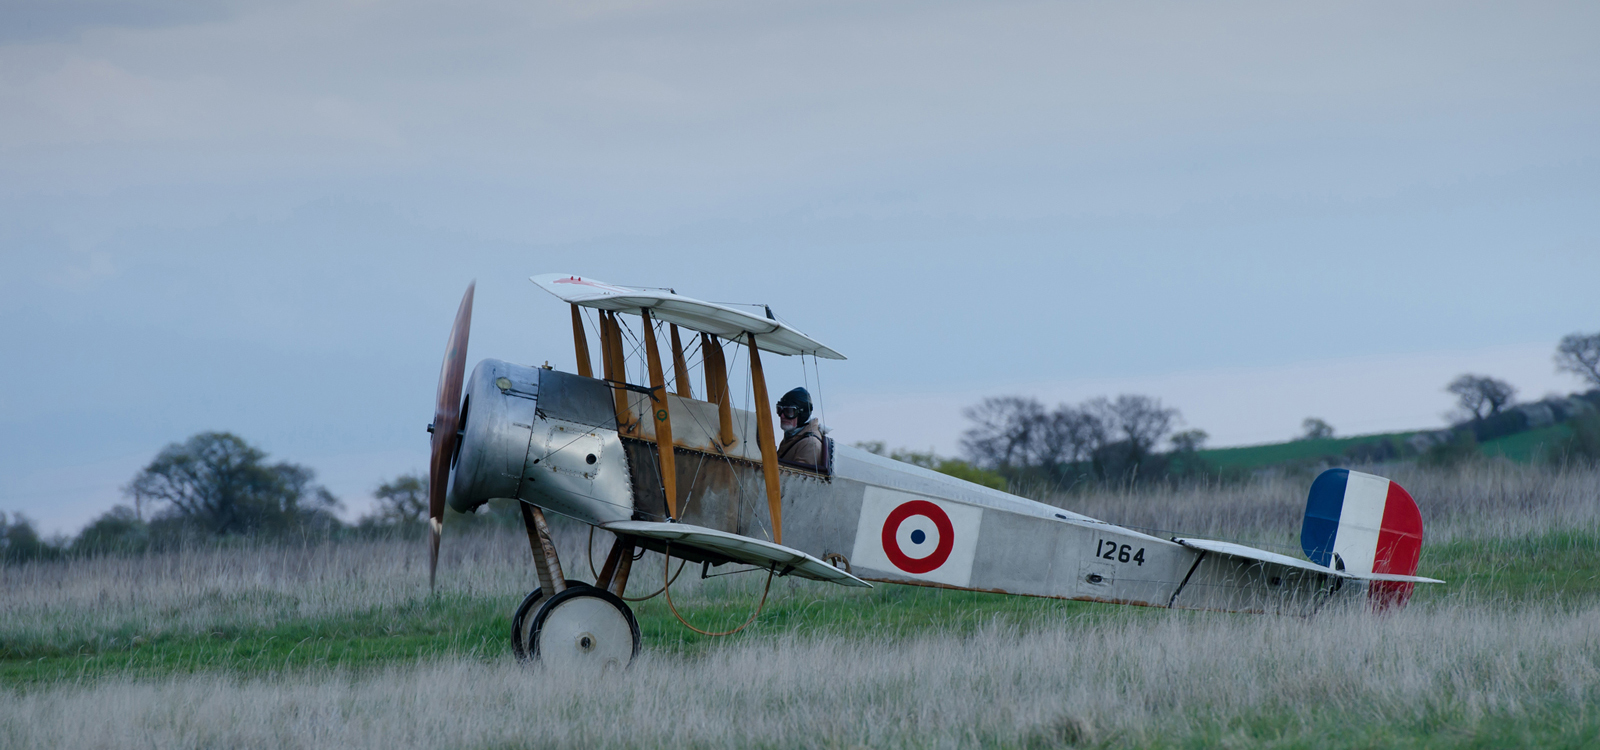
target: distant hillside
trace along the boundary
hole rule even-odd
[[[1287,463],[1314,462],[1330,458],[1354,461],[1407,459],[1416,457],[1417,452],[1412,445],[1414,436],[1438,433],[1435,429],[1323,439],[1297,440],[1280,443],[1202,450],[1198,452],[1212,470],[1228,473],[1254,470]],[[1484,456],[1501,456],[1517,462],[1532,462],[1546,450],[1571,434],[1570,424],[1560,423],[1527,430],[1485,441],[1477,446]]]
[[[1337,438],[1297,440],[1280,443],[1201,450],[1198,454],[1213,468],[1224,472],[1247,471],[1290,462],[1313,461],[1332,456],[1343,457],[1353,449],[1364,446],[1374,446],[1390,443],[1398,447],[1404,446],[1407,440],[1422,431],[1409,431]]]
[[[1480,444],[1480,451],[1485,455],[1499,455],[1518,462],[1527,462],[1535,460],[1547,449],[1563,440],[1571,434],[1571,426],[1565,422],[1534,429],[1488,441]]]

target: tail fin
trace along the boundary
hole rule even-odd
[[[1423,534],[1421,515],[1412,497],[1399,485],[1383,477],[1342,469],[1328,469],[1315,479],[1310,491],[1301,533],[1302,548],[1310,560],[1320,565],[1360,573],[1414,575],[1417,570]],[[1410,582],[1374,581],[1369,586],[1369,598],[1375,608],[1403,607],[1411,596],[1414,584]]]

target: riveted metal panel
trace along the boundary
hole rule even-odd
[[[633,519],[633,495],[627,460],[620,439],[615,431],[548,416],[541,420],[532,432],[519,497],[542,507],[592,524]]]
[[[805,473],[782,470],[780,483],[783,499],[784,538],[786,544],[825,560],[839,560],[847,564],[854,547],[857,523],[860,514],[863,495],[867,485],[857,482],[835,480],[830,482],[820,481]]]
[[[611,388],[603,380],[587,378],[558,371],[535,368],[539,374],[539,387],[540,409],[542,415],[578,424],[615,431],[617,427],[615,409]]]

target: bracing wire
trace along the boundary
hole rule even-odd
[[[800,361],[802,373],[802,380],[808,394],[812,392],[810,372],[806,369],[805,360],[805,354],[802,350],[800,354]]]
[[[663,576],[664,584],[663,588],[670,609],[679,622],[694,632],[711,637],[721,637],[735,634],[741,631],[754,622],[763,610],[770,591],[770,585],[775,572],[769,565],[769,573],[763,591],[761,599],[755,610],[745,622],[737,627],[727,631],[719,632],[706,631],[696,627],[685,620],[681,614],[677,611],[670,592],[670,582],[667,578],[667,571],[670,566],[670,543],[666,543],[667,554],[664,555]]]
[[[668,585],[676,580],[683,570],[686,564],[687,560],[680,560],[680,566],[666,585],[652,593],[643,597],[620,597],[628,602],[639,602],[651,599],[665,592]]]
[[[816,403],[822,418],[821,423],[825,430],[827,425],[826,410],[826,399],[823,397],[822,380],[820,373],[820,366],[816,354],[813,352],[811,356],[812,366],[815,373],[815,379],[817,390]],[[804,367],[804,355],[802,355],[802,367]]]
[[[594,527],[591,526],[589,532],[589,542],[587,550],[588,564],[593,578],[598,582],[599,576],[593,565],[593,552],[592,545],[593,541]],[[639,602],[649,600],[665,592],[665,586],[650,594],[642,597],[629,597],[619,594],[624,601]],[[681,559],[679,568],[672,576],[669,582],[675,582],[683,570],[687,561]],[[633,558],[636,560],[643,556],[645,551],[642,547],[638,557]]]

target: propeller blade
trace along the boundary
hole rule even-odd
[[[449,474],[458,439],[464,373],[475,286],[475,280],[466,289],[449,336],[439,378],[435,411],[431,429],[431,450],[429,486],[430,589],[434,587]]]

